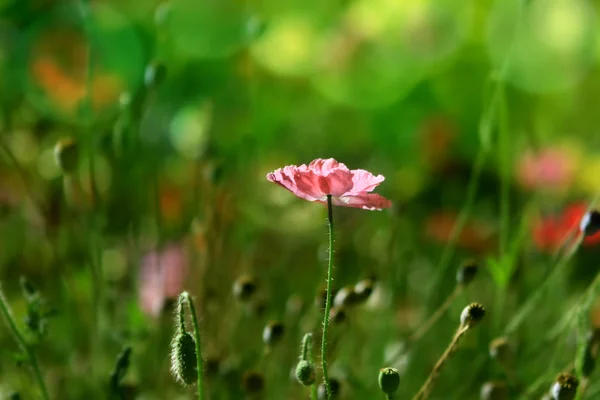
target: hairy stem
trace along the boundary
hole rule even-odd
[[[35,380],[36,380],[40,390],[42,399],[47,400],[49,399],[48,393],[35,354],[27,343],[18,329],[15,321],[7,301],[0,287],[0,307],[7,323],[13,335],[19,346],[26,355],[34,373]]]
[[[333,218],[333,208],[331,195],[327,195],[329,237],[329,257],[327,277],[326,300],[323,323],[322,342],[321,353],[323,376],[327,397],[329,400],[331,397],[331,392],[327,367],[326,355],[327,347],[327,337],[331,304],[331,288],[332,280],[333,258],[334,229]]]

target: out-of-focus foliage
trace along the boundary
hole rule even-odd
[[[301,337],[312,331],[317,352],[322,316],[321,298],[327,261],[326,208],[301,200],[265,179],[266,173],[280,167],[328,157],[387,177],[377,191],[395,202],[391,210],[375,212],[336,208],[335,289],[372,279],[374,289],[367,302],[339,313],[330,330],[330,374],[340,382],[341,399],[370,399],[379,397],[377,377],[381,367],[396,367],[401,375],[398,399],[415,394],[457,329],[461,310],[474,300],[487,307],[486,319],[466,337],[439,377],[431,399],[478,399],[485,381],[504,381],[512,399],[519,393],[541,398],[559,372],[573,369],[583,381],[583,356],[593,350],[584,334],[600,324],[595,287],[584,293],[597,271],[598,249],[587,239],[562,268],[556,265],[577,241],[578,221],[600,191],[600,138],[599,5],[593,0],[338,0],[169,0],[0,0],[0,282],[20,329],[31,344],[52,399],[165,399],[192,398],[195,388],[181,388],[169,373],[169,346],[174,330],[172,306],[180,291],[188,290],[196,299],[203,339],[208,398],[240,400],[249,378],[264,377],[263,399],[305,399],[310,393],[295,380]],[[0,332],[0,397],[17,391],[25,400],[39,396],[27,360],[2,320]],[[454,290],[456,270],[464,258],[478,259],[480,276],[457,295],[438,323],[416,343],[404,343]],[[517,349],[508,367],[489,357],[488,342],[502,335]],[[261,335],[270,320],[284,324],[284,334],[276,344],[265,346]],[[19,289],[23,275],[39,294],[34,303]],[[600,391],[592,376],[584,398],[595,399]],[[71,157],[72,169],[56,164],[61,157]],[[527,312],[528,299],[540,295],[538,303]]]

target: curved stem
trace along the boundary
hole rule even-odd
[[[427,399],[435,381],[439,375],[442,368],[446,362],[457,348],[459,341],[462,337],[469,329],[469,325],[465,325],[460,327],[454,336],[452,341],[435,365],[432,371],[426,381],[423,385],[419,391],[413,398],[412,400]]]
[[[329,236],[329,257],[327,277],[326,298],[324,317],[323,321],[322,344],[321,352],[323,375],[324,383],[328,400],[331,398],[331,389],[329,383],[329,379],[326,359],[327,341],[327,337],[331,304],[331,286],[332,280],[333,258],[334,229],[333,220],[333,208],[331,195],[327,195],[328,216]]]
[[[314,365],[314,357],[312,349],[312,333],[310,333],[305,335],[306,346],[306,350],[309,362],[313,365]],[[318,384],[314,383],[311,386],[311,400],[317,400],[318,398],[318,390],[317,385]],[[303,356],[305,355],[304,353]]]
[[[33,370],[35,378],[38,384],[41,394],[42,400],[48,400],[49,398],[48,394],[37,360],[36,356],[19,331],[7,301],[1,289],[0,290],[0,307],[7,323],[22,351],[26,353],[28,360]]]
[[[196,351],[197,357],[197,376],[198,398],[200,400],[204,400],[203,379],[203,362],[200,333],[195,307],[192,299],[190,295],[186,292],[184,296],[189,308],[192,320],[194,331]]]

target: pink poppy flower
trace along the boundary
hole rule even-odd
[[[181,246],[175,245],[168,245],[160,251],[152,251],[143,257],[140,268],[139,297],[140,306],[145,313],[151,316],[158,316],[162,311],[167,299],[177,298],[177,297],[183,289],[187,267],[187,258]]]
[[[298,166],[293,165],[278,169],[265,177],[270,181],[277,183],[290,191],[298,197],[306,200],[327,204],[327,195],[332,195],[332,205],[366,209],[371,210],[379,210],[391,207],[391,201],[379,195],[370,192],[385,179],[382,175],[375,176],[368,171],[360,169],[350,170],[342,163],[331,158],[326,160],[320,159],[313,160],[308,166],[304,165]]]
[[[527,189],[541,188],[540,189],[562,190],[567,189],[574,179],[575,167],[575,161],[571,155],[565,150],[560,148],[545,148],[536,153],[529,151],[525,152],[521,157],[518,164],[518,172],[517,176],[520,184]]]

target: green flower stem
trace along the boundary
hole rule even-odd
[[[195,307],[192,299],[188,292],[184,292],[183,296],[188,305],[192,319],[194,331],[196,351],[197,357],[197,376],[198,398],[200,400],[204,400],[203,377],[203,360],[201,348],[201,340],[199,326],[196,313]],[[181,315],[184,313],[180,313]]]
[[[327,345],[327,337],[331,304],[331,288],[332,280],[333,258],[334,229],[333,218],[333,212],[332,199],[331,195],[327,195],[328,216],[329,234],[329,257],[327,277],[326,300],[323,324],[322,341],[321,354],[323,374],[324,383],[328,400],[331,398],[331,392],[327,367],[326,355]]]
[[[35,354],[27,343],[18,329],[11,311],[4,295],[0,287],[0,307],[9,327],[12,332],[14,337],[22,351],[26,353],[29,362],[33,370],[35,379],[36,380],[40,390],[42,399],[47,400],[49,399],[48,393],[37,361]]]
[[[306,334],[304,339],[302,355],[303,359],[307,359],[305,358],[308,357],[308,361],[314,366],[314,357],[312,347],[312,333]],[[311,385],[311,400],[318,400],[318,388],[316,382]]]

